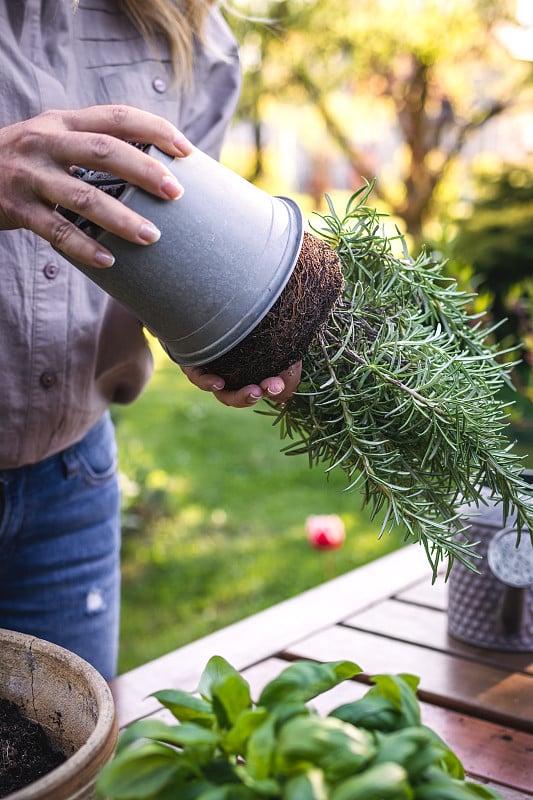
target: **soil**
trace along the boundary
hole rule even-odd
[[[340,261],[334,250],[322,240],[305,231],[298,259],[290,278],[281,295],[264,318],[246,338],[227,353],[203,368],[224,378],[226,389],[237,389],[249,384],[257,384],[266,377],[275,376],[304,357],[321,329],[325,324],[335,303],[341,294],[343,283]]]
[[[64,762],[67,757],[53,747],[42,728],[34,722],[23,717],[15,703],[0,698],[0,799],[33,782]]]

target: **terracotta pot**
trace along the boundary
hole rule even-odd
[[[38,723],[47,733],[56,746],[67,756],[67,760],[51,772],[5,798],[11,800],[88,800],[93,797],[93,784],[99,770],[112,756],[117,738],[117,724],[113,699],[106,681],[91,665],[69,651],[43,640],[27,635],[0,629],[0,697],[15,703],[26,717]]]

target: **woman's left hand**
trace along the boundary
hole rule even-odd
[[[296,390],[301,378],[301,372],[302,366],[301,362],[297,362],[279,375],[275,377],[266,378],[258,385],[249,385],[237,390],[225,390],[223,378],[207,372],[201,367],[181,367],[182,371],[194,385],[203,390],[212,392],[218,401],[226,405],[236,408],[244,408],[252,406],[262,399],[267,399],[281,403],[287,401]]]

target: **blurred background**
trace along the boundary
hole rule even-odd
[[[521,360],[513,370],[509,435],[529,468],[533,463],[533,1],[521,0],[228,0],[223,11],[241,46],[243,94],[221,161],[270,193],[295,198],[312,224],[325,209],[326,192],[340,209],[363,183],[374,180],[373,202],[405,236],[412,255],[424,247],[446,260],[446,271],[465,289],[476,292],[472,310],[483,313],[487,323],[501,322],[494,334],[510,361]],[[401,546],[401,531],[379,539],[379,520],[370,520],[357,494],[347,493],[342,476],[327,478],[319,468],[309,469],[305,458],[286,457],[271,418],[255,412],[230,410],[191,386],[153,343],[157,369],[148,390],[133,406],[114,409],[121,456],[124,530],[121,672]],[[304,528],[308,515],[339,514],[346,528],[346,541],[339,549],[319,551],[309,546]]]

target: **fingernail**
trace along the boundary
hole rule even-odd
[[[224,383],[222,382],[218,383],[213,383],[212,386],[212,390],[216,392],[217,391],[221,391],[224,387]]]
[[[193,147],[192,143],[187,139],[179,132],[175,137],[173,143],[175,147],[183,156],[187,156],[191,154]]]
[[[161,235],[161,231],[151,223],[143,222],[140,227],[138,232],[138,236],[144,243],[150,244],[154,243],[158,241]]]
[[[97,251],[94,258],[95,263],[102,267],[110,267],[114,265],[115,261],[114,256],[107,252],[103,251]]]
[[[268,386],[267,391],[269,395],[274,396],[278,395],[279,394],[283,391],[284,387],[283,385],[275,384],[274,385]]]
[[[183,188],[180,183],[176,180],[174,176],[170,175],[166,175],[162,178],[161,185],[161,191],[170,199],[176,199],[180,197],[183,193]]]
[[[247,402],[250,404],[254,404],[260,400],[261,400],[262,396],[262,394],[258,395],[258,396],[252,393],[250,393],[247,397]]]

